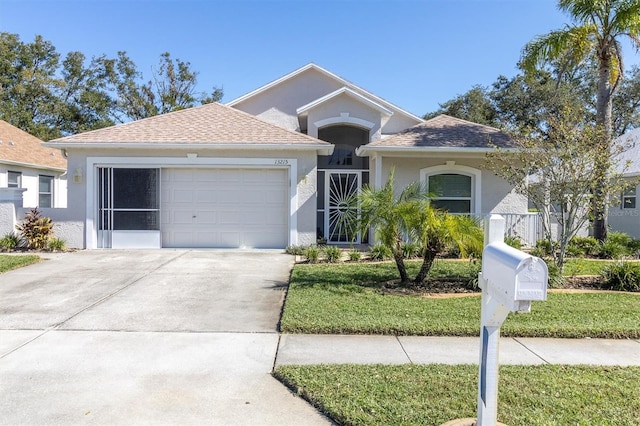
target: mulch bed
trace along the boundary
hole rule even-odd
[[[381,294],[392,295],[398,295],[424,297],[457,297],[469,295],[476,295],[480,293],[480,289],[476,287],[474,288],[469,284],[467,280],[443,279],[430,279],[419,285],[410,285],[404,286],[399,284],[399,281],[387,281],[379,284],[377,289]],[[566,277],[563,288],[557,290],[578,291],[586,291],[603,290],[600,276],[578,276],[576,277]]]

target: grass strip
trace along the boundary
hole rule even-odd
[[[477,379],[478,367],[473,365],[432,365],[347,365],[279,366],[274,373],[284,384],[342,425],[438,425],[457,418],[476,417]],[[526,425],[640,425],[640,387],[636,383],[640,373],[640,367],[610,367],[544,365],[540,366],[500,366],[498,416],[500,421],[511,426]]]
[[[0,255],[0,273],[39,262],[41,259],[38,255]]]

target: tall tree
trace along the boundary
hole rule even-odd
[[[143,77],[142,73],[138,71],[133,61],[127,56],[126,52],[118,52],[118,58],[110,64],[112,82],[118,95],[116,106],[119,121],[135,120],[151,116],[191,107],[196,105],[220,101],[224,93],[221,88],[214,87],[211,93],[196,92],[198,72],[192,70],[189,62],[185,62],[178,59],[173,60],[168,52],[162,53],[158,66],[152,70],[151,79],[144,83],[140,83]]]
[[[441,114],[445,114],[476,123],[496,127],[498,124],[498,115],[489,93],[486,88],[477,85],[467,92],[452,99],[440,105],[440,109],[432,113],[425,114],[424,118],[429,119]]]
[[[559,60],[566,64],[567,69],[578,67],[589,58],[595,59],[598,71],[596,113],[597,123],[602,126],[605,143],[595,145],[608,152],[613,134],[612,106],[614,93],[619,89],[624,73],[623,58],[621,44],[623,38],[630,40],[636,48],[640,48],[640,0],[558,0],[558,6],[561,11],[568,13],[573,22],[565,28],[538,37],[526,45],[523,51],[522,65],[525,70],[530,72],[547,64],[549,60]],[[606,207],[601,203],[593,204],[594,224],[594,236],[601,241],[606,237]],[[607,152],[601,152],[601,160],[597,166],[600,181],[596,183],[595,198],[606,198],[607,194],[605,190],[607,177],[605,171],[611,166]]]

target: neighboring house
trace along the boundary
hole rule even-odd
[[[43,141],[4,121],[0,120],[0,188],[22,188],[27,190],[23,192],[23,207],[30,208],[36,207],[43,208],[66,207],[66,178],[67,162],[60,150],[54,148],[42,146]]]
[[[365,184],[381,187],[394,167],[398,186],[422,179],[438,194],[437,204],[453,212],[483,215],[492,212],[527,218],[527,200],[513,192],[511,186],[483,168],[484,155],[493,143],[509,149],[510,139],[498,130],[445,116],[426,121],[370,93],[312,63],[225,105],[209,104],[56,140],[45,144],[68,152],[69,169],[75,172],[69,188],[69,205],[74,206],[74,220],[84,222],[84,248],[205,247],[274,248],[315,243],[319,239],[335,244],[366,242],[368,235],[351,235],[340,225],[346,198]]]
[[[615,144],[623,147],[624,151],[621,154],[617,166],[617,172],[622,175],[624,179],[629,185],[625,190],[618,194],[614,194],[611,196],[616,198],[608,210],[608,224],[611,231],[625,232],[635,239],[640,239],[640,203],[637,197],[640,193],[640,144],[640,128],[631,131],[623,135],[616,140]]]

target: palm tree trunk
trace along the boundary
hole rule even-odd
[[[422,284],[426,278],[432,266],[436,256],[436,251],[426,250],[423,254],[423,262],[419,271],[414,281],[416,285]]]
[[[605,143],[595,145],[602,147],[602,159],[611,157],[610,148],[610,142],[612,138],[612,100],[613,90],[611,86],[611,69],[610,67],[611,59],[609,54],[604,53],[599,56],[599,75],[597,89],[596,120],[598,124],[602,126],[604,133]],[[607,161],[596,163],[597,170],[595,170],[597,178],[595,183],[594,202],[592,207],[594,218],[593,227],[594,237],[599,241],[603,241],[606,237],[607,233],[606,218],[606,203],[602,202],[608,195],[606,192],[608,170],[604,168],[609,166]]]
[[[396,251],[394,254],[394,258],[401,280],[401,284],[406,284],[409,282],[409,278],[407,273],[406,268],[404,261],[404,257],[401,251]]]

